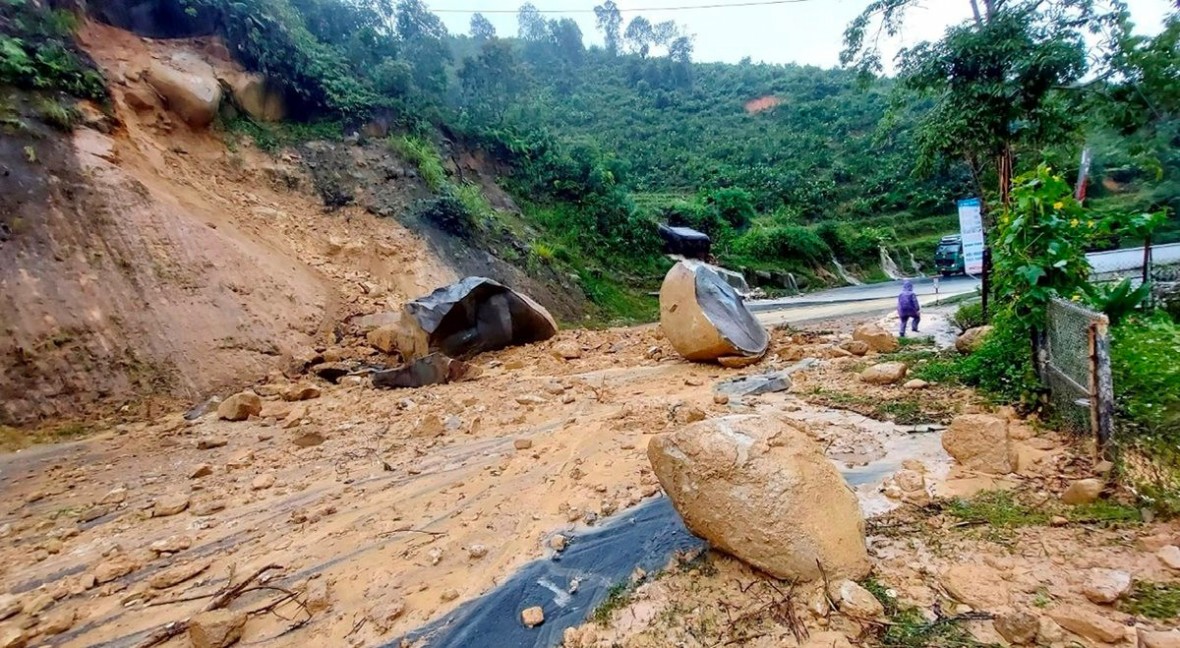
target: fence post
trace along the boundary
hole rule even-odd
[[[1098,455],[1105,457],[1111,436],[1113,424],[1114,395],[1111,374],[1110,343],[1108,323],[1105,318],[1090,324],[1091,358],[1091,420],[1097,443]]]

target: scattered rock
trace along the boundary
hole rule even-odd
[[[21,613],[23,609],[23,605],[20,599],[13,595],[9,594],[2,594],[0,597],[0,621],[7,619]]]
[[[860,619],[875,619],[883,616],[885,611],[881,602],[869,591],[852,580],[845,580],[836,586],[832,596],[840,612],[848,616]]]
[[[528,607],[521,612],[521,619],[523,624],[528,628],[532,628],[543,624],[545,619],[543,610],[540,606]]]
[[[277,480],[276,475],[269,473],[256,476],[251,483],[251,489],[256,491],[269,489],[269,488],[273,487]]]
[[[842,342],[839,346],[839,348],[844,350],[855,356],[864,356],[871,350],[869,344],[862,340],[854,339]]]
[[[222,609],[198,613],[190,619],[188,625],[188,636],[193,648],[225,648],[236,643],[241,639],[247,616],[244,611],[234,611]]]
[[[514,439],[514,448],[517,450],[527,450],[531,448],[533,444],[531,439],[522,438]]]
[[[1014,611],[998,614],[992,622],[996,630],[1006,641],[1016,645],[1026,645],[1031,644],[1036,640],[1040,625],[1040,620],[1038,616],[1024,611]]]
[[[730,397],[752,396],[770,393],[787,391],[792,387],[792,381],[787,371],[777,371],[763,374],[733,378],[719,383],[715,386],[716,395]]]
[[[156,500],[153,506],[152,513],[153,517],[166,517],[178,514],[187,509],[190,503],[189,496],[178,493],[163,496]]]
[[[582,349],[576,342],[568,341],[564,341],[554,345],[552,352],[555,356],[565,360],[570,360],[582,358]]]
[[[237,470],[250,467],[254,462],[255,456],[253,450],[244,450],[227,460],[226,465],[227,470]]]
[[[181,535],[174,535],[165,539],[154,542],[149,547],[151,551],[157,554],[168,554],[177,553],[191,547],[193,542],[192,537]]]
[[[1008,435],[1008,421],[1002,418],[980,414],[958,416],[953,420],[949,430],[945,432],[941,440],[943,448],[963,466],[970,469],[993,474],[1007,474],[1013,470],[1015,459]]]
[[[1073,605],[1065,605],[1057,608],[1049,612],[1049,616],[1064,629],[1089,640],[1110,643],[1117,643],[1125,637],[1126,626],[1079,606]]]
[[[559,553],[565,550],[568,544],[567,538],[564,535],[558,534],[553,536],[549,540],[549,546],[555,551]]]
[[[101,561],[96,567],[94,573],[95,584],[102,584],[110,582],[127,575],[135,571],[139,568],[139,564],[124,556],[118,556]]]
[[[257,121],[276,122],[281,121],[287,114],[283,93],[278,86],[268,80],[263,74],[235,71],[223,75],[222,80],[229,89],[235,105]]]
[[[870,567],[864,542],[864,523],[856,496],[821,450],[805,433],[778,418],[740,415],[712,419],[690,425],[672,433],[653,437],[648,447],[648,456],[658,480],[691,531],[715,547],[782,579],[813,580],[821,578],[820,563],[829,577],[860,578],[867,574]]]
[[[396,619],[404,614],[406,607],[404,600],[400,599],[375,605],[369,608],[366,612],[366,616],[380,634],[385,634],[392,628]]]
[[[0,627],[0,648],[25,648],[28,644],[30,637],[24,630],[16,627]]]
[[[403,367],[385,371],[378,371],[373,374],[373,385],[378,388],[389,389],[410,388],[461,381],[477,376],[479,372],[477,367],[462,361],[453,359],[441,353],[434,353],[413,361]]]
[[[201,500],[194,503],[190,506],[190,511],[193,515],[200,516],[207,516],[225,509],[226,505],[224,501],[217,499],[211,499],[207,500]]]
[[[479,544],[474,544],[467,548],[469,559],[476,560],[481,559],[488,554],[488,549],[485,545]]]
[[[960,353],[967,354],[974,353],[981,345],[986,337],[993,330],[993,326],[981,326],[967,330],[956,339],[955,346]]]
[[[204,450],[217,448],[225,446],[228,444],[228,440],[224,437],[216,436],[209,436],[197,439],[196,446],[198,450]]]
[[[74,625],[77,619],[77,611],[73,609],[60,609],[44,617],[38,625],[37,630],[42,634],[46,636],[53,636],[69,631]]]
[[[1039,619],[1039,625],[1036,640],[1039,645],[1055,645],[1065,640],[1066,634],[1059,624],[1052,619],[1046,616]]]
[[[167,589],[189,580],[206,571],[212,564],[208,561],[201,561],[179,565],[152,575],[148,582],[150,586],[156,589]]]
[[[1110,604],[1129,593],[1132,585],[1132,579],[1130,574],[1124,571],[1096,568],[1090,570],[1088,578],[1083,589],[1084,595],[1092,602],[1102,604]]]
[[[1160,631],[1150,631],[1140,628],[1138,631],[1138,648],[1180,648],[1180,630]]]
[[[853,333],[853,340],[863,342],[872,350],[878,353],[892,353],[900,348],[898,340],[889,332],[877,324],[864,324],[856,328]]]
[[[718,393],[713,395],[713,402],[718,405],[727,405],[730,401],[730,397],[726,394],[722,394]]]
[[[395,324],[386,324],[373,329],[366,334],[366,339],[369,345],[387,354],[391,355],[398,352],[399,327]]]
[[[291,402],[303,401],[315,399],[321,397],[321,391],[317,386],[306,384],[295,384],[286,389],[281,393],[281,397],[284,401]]]
[[[326,441],[326,437],[322,432],[316,431],[306,431],[292,436],[292,443],[299,448],[306,448],[320,445]]]
[[[213,468],[211,464],[205,463],[201,463],[192,468],[189,474],[189,479],[197,479],[211,475],[213,472]]]
[[[443,590],[440,594],[440,601],[447,602],[455,600],[459,598],[460,594],[457,589],[453,588],[448,588]]]
[[[871,366],[862,371],[860,375],[861,381],[871,384],[880,385],[886,385],[895,384],[904,379],[908,371],[907,364],[900,362],[888,362]]]
[[[1157,557],[1170,569],[1180,571],[1180,547],[1173,545],[1167,545],[1156,552]]]
[[[923,380],[919,379],[912,379],[905,383],[903,387],[910,390],[923,390],[929,388],[929,383]]]
[[[747,308],[741,296],[713,270],[706,264],[694,261],[680,261],[668,272],[660,290],[660,329],[679,354],[690,361],[703,362],[719,362],[724,358],[732,358],[739,361],[756,361],[765,355],[769,346],[769,334]]]
[[[1094,503],[1099,497],[1104,487],[1102,480],[1090,478],[1073,481],[1065,491],[1061,494],[1061,501],[1068,505],[1076,505]]]
[[[310,580],[305,590],[305,606],[310,614],[316,614],[330,608],[332,604],[331,595],[331,589],[326,579],[322,577]]]
[[[220,419],[232,421],[242,421],[247,419],[251,416],[259,416],[262,411],[262,400],[258,395],[249,391],[234,394],[218,405],[217,414]]]
[[[33,596],[25,605],[24,612],[30,616],[36,616],[48,609],[54,604],[54,598],[49,592],[41,591]]]

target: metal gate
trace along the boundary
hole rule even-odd
[[[1049,406],[1052,414],[1056,415],[1067,428],[1079,433],[1089,432],[1095,435],[1100,449],[1104,448],[1110,439],[1114,412],[1114,396],[1111,374],[1109,324],[1107,316],[1062,299],[1055,299],[1048,305],[1044,343],[1039,359],[1041,374],[1049,393]]]

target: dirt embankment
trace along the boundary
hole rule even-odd
[[[0,424],[25,424],[48,418],[81,416],[93,409],[142,404],[146,396],[166,396],[191,401],[249,383],[284,365],[284,356],[331,341],[333,325],[354,315],[388,310],[464,274],[482,273],[520,287],[562,315],[572,318],[583,304],[559,281],[536,280],[491,254],[476,251],[406,219],[378,217],[380,205],[399,218],[415,200],[430,193],[385,146],[324,145],[342,151],[348,162],[337,172],[362,188],[363,200],[327,213],[316,188],[314,147],[272,157],[245,146],[229,147],[219,133],[193,130],[169,110],[145,80],[144,69],[181,51],[209,62],[218,70],[237,69],[222,46],[210,39],[156,41],[93,22],[83,28],[79,38],[110,80],[114,117],[62,136],[30,119],[0,139],[0,213],[5,233],[0,247]]]

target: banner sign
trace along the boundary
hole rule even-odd
[[[977,275],[983,273],[985,241],[982,220],[982,204],[980,199],[975,198],[958,201],[958,208],[964,264],[964,271],[969,275]]]

